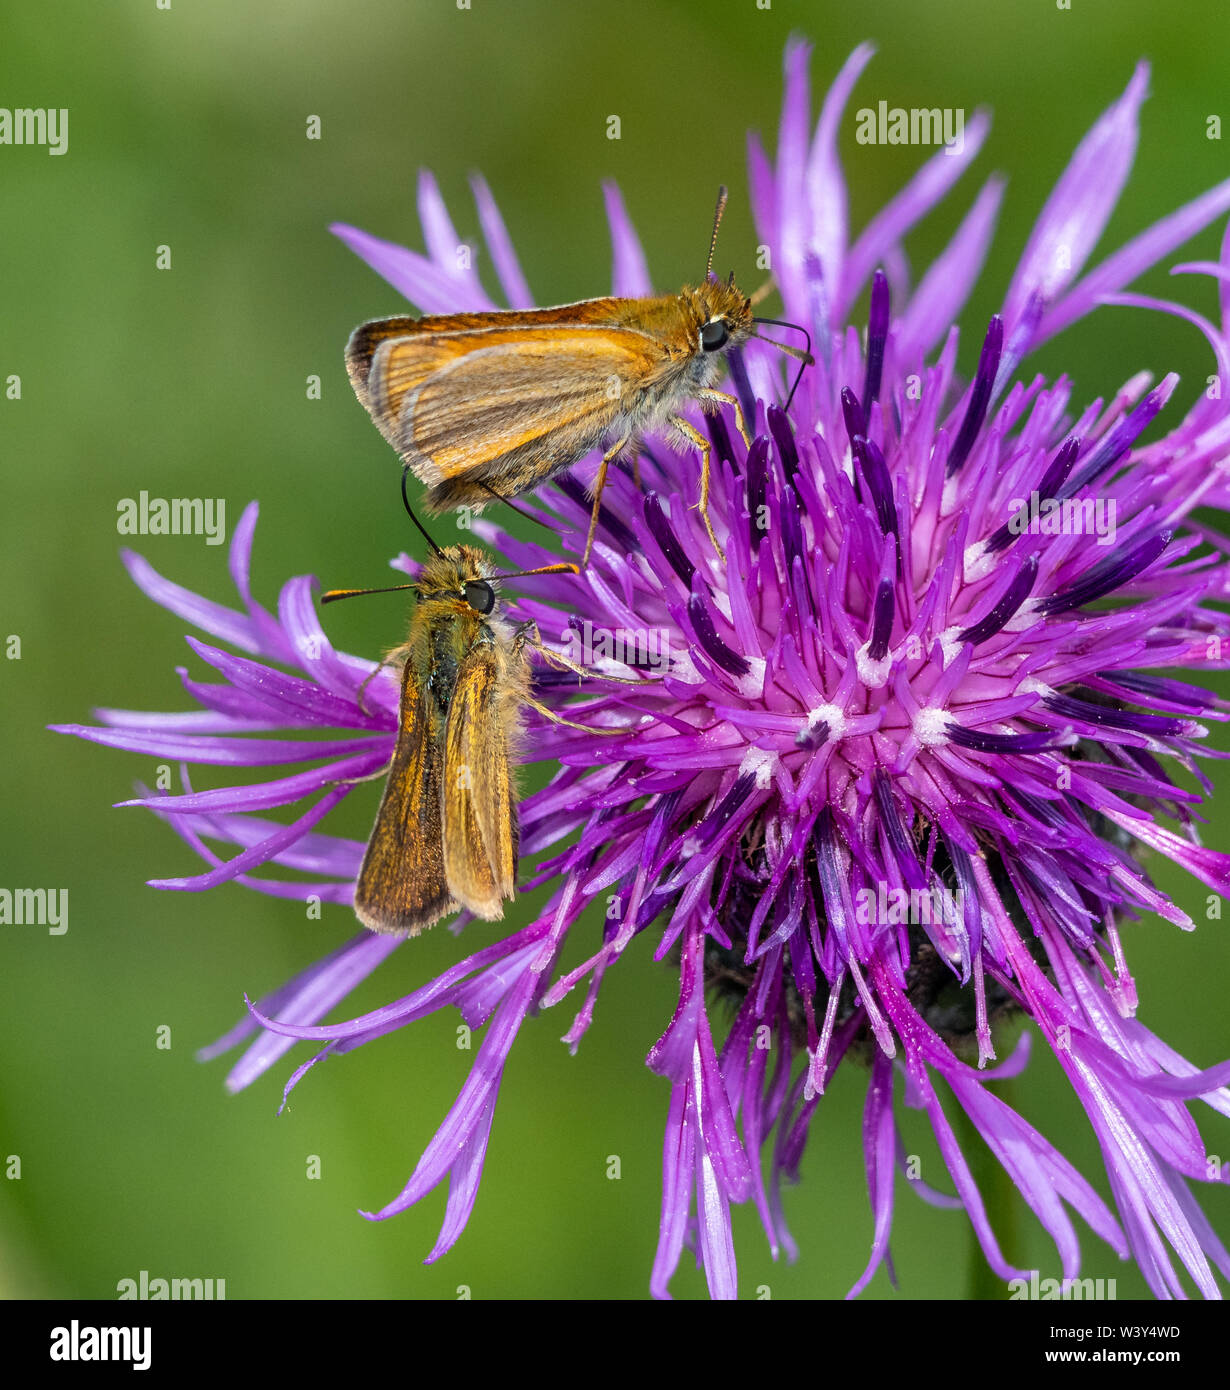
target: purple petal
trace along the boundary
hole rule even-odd
[[[301,974],[286,986],[260,1001],[283,1022],[297,1023],[322,1017],[375,970],[402,942],[402,938],[363,931],[351,939],[347,944]],[[226,1078],[227,1089],[233,1093],[240,1091],[259,1077],[294,1045],[296,1038],[263,1031],[235,1065]],[[242,1023],[207,1050],[213,1055],[232,1046],[250,1031]]]
[[[806,200],[812,215],[809,243],[819,261],[826,284],[840,284],[847,243],[847,192],[837,148],[837,138],[847,102],[856,83],[875,52],[874,44],[864,42],[853,50],[825,96],[806,168]]]
[[[1230,208],[1230,178],[1156,223],[1093,269],[1053,306],[1043,319],[1035,339],[1036,346],[1087,314],[1108,295],[1116,292],[1133,281],[1137,276],[1189,239],[1215,218]]]
[[[350,788],[337,788],[323,796],[318,803],[289,825],[280,828],[260,842],[245,850],[221,866],[200,875],[149,881],[152,887],[190,891],[202,891],[233,880],[251,869],[269,861],[293,844],[316,824],[341,800],[348,794]]]
[[[898,330],[898,348],[906,362],[930,353],[960,313],[981,271],[994,230],[1005,185],[1003,178],[993,176],[984,185],[951,241],[922,278],[901,318]]]
[[[330,226],[331,231],[404,297],[426,314],[454,313],[461,311],[481,312],[497,308],[482,290],[475,276],[462,290],[455,275],[439,267],[428,258],[345,224],[335,223]]]
[[[1149,66],[1139,62],[1122,97],[1101,116],[1081,142],[1036,222],[1004,302],[1003,317],[1010,332],[1032,294],[1039,293],[1045,301],[1054,302],[1080,271],[1098,241],[1119,198],[1135,156],[1139,109],[1147,94]]]
[[[471,177],[471,184],[484,237],[508,305],[512,308],[530,308],[535,302],[521,269],[501,214],[486,182],[479,174]]]
[[[387,762],[386,753],[382,750],[337,761],[327,766],[287,777],[249,786],[234,786],[213,791],[174,796],[165,795],[134,799],[116,804],[123,806],[144,806],[151,809],[166,809],[175,813],[221,811],[226,812],[267,809],[292,802],[344,779],[362,778]]]
[[[866,1288],[887,1254],[893,1213],[894,1155],[896,1134],[892,1109],[893,1072],[891,1061],[878,1052],[873,1061],[872,1077],[865,1104],[863,1128],[864,1150],[868,1187],[874,1215],[874,1231],[871,1254],[866,1268],[846,1296],[853,1299]]]
[[[977,111],[965,128],[963,145],[955,156],[946,147],[933,155],[902,190],[872,218],[849,252],[833,307],[834,318],[842,318],[877,264],[884,260],[888,251],[901,241],[907,231],[938,204],[977,155],[990,129],[990,119],[986,112]]]
[[[123,549],[121,558],[130,576],[142,591],[155,602],[207,632],[253,654],[264,654],[264,647],[250,620],[246,615],[213,602],[163,578],[139,554]]]
[[[612,292],[616,297],[639,297],[652,294],[652,286],[647,265],[639,239],[628,216],[620,190],[614,182],[609,181],[602,185],[613,249]]]

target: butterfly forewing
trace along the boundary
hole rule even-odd
[[[462,906],[489,921],[503,916],[502,900],[514,895],[518,832],[510,764],[510,741],[517,722],[517,683],[502,666],[505,658],[493,642],[477,641],[460,667],[447,720],[444,762],[445,770],[443,829],[444,872],[451,890]]]
[[[347,351],[347,365],[356,393],[387,438],[421,479],[431,484],[479,469],[538,440],[552,453],[558,453],[566,436],[570,449],[601,436],[607,423],[670,364],[671,352],[660,334],[627,325],[628,301],[604,299],[524,313],[501,312],[375,321],[356,330]]]
[[[397,316],[366,322],[354,330],[346,349],[346,366],[353,388],[360,401],[378,421],[381,411],[395,420],[400,401],[411,381],[400,381],[396,373],[388,377],[387,386],[374,393],[369,387],[373,359],[383,343],[396,339],[426,343],[485,331],[576,326],[583,323],[615,325],[621,301],[606,298],[583,301],[578,304],[526,311],[494,311],[421,317]],[[412,358],[407,357],[405,367],[413,375]]]
[[[346,347],[346,367],[353,388],[361,404],[379,421],[369,393],[368,386],[372,357],[382,342],[388,338],[415,333],[422,321],[409,316],[398,316],[364,323],[354,330]]]
[[[444,714],[425,696],[410,660],[403,674],[400,727],[392,765],[357,883],[354,902],[357,917],[372,931],[419,933],[457,906],[449,889],[441,840],[439,812],[423,814],[423,808],[440,808],[443,789],[444,768],[443,751]]]
[[[398,421],[398,446],[408,461],[427,459],[439,475],[423,479],[434,482],[534,445],[558,451],[562,438],[579,432],[599,439],[622,408],[629,383],[646,377],[648,359],[662,354],[654,342],[635,332],[549,329],[508,333],[486,333],[466,338],[466,354],[436,370],[402,400]],[[392,342],[385,350],[391,363],[407,352],[407,345]]]

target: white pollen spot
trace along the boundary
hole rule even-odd
[[[739,766],[738,772],[740,776],[750,773],[755,774],[755,782],[758,789],[765,790],[771,785],[772,777],[779,761],[778,756],[775,752],[754,747],[749,747]]]
[[[737,685],[740,695],[749,699],[758,699],[763,695],[767,663],[763,657],[746,657],[751,670],[737,678]]]
[[[688,651],[671,651],[671,675],[682,682],[689,684],[699,684],[703,683],[704,678],[696,667]]]
[[[853,480],[854,476],[854,462],[852,450],[848,442],[841,460],[841,469],[847,479]]]
[[[859,650],[856,657],[857,668],[860,679],[865,686],[872,689],[882,688],[887,682],[894,663],[891,651],[878,661],[869,656],[870,643],[865,643]]]
[[[700,840],[693,836],[688,836],[682,841],[679,852],[682,858],[689,858],[695,855],[701,847]]]
[[[1001,631],[1005,633],[1011,633],[1023,631],[1035,625],[1038,619],[1032,603],[1026,603],[1002,626]]]
[[[951,721],[947,710],[932,707],[919,710],[913,721],[913,733],[921,745],[930,747],[940,745],[949,741],[945,726]]]
[[[1018,683],[1016,694],[1037,694],[1041,699],[1054,695],[1055,691],[1050,685],[1036,677],[1030,675]]]
[[[959,635],[963,628],[956,626],[951,626],[937,637],[942,652],[944,668],[947,668],[960,652],[964,644],[959,639]]]
[[[985,541],[980,540],[966,549],[963,556],[964,575],[967,583],[972,584],[984,578],[996,568],[1000,558],[990,552]]]
[[[941,516],[947,517],[959,510],[961,474],[958,472],[945,480],[942,492],[940,507]]]
[[[830,743],[843,738],[848,724],[844,713],[836,704],[826,703],[809,711],[803,731],[811,734],[822,723],[828,727]]]

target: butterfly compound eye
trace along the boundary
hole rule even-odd
[[[708,322],[702,326],[700,335],[701,345],[704,351],[709,352],[717,350],[724,346],[728,339],[728,331],[724,320],[716,319]]]
[[[482,580],[478,580],[465,583],[464,593],[467,603],[478,612],[484,614],[489,614],[493,611],[495,603],[495,593],[490,584]]]

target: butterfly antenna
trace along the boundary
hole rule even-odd
[[[552,565],[516,572],[493,574],[492,578],[504,580],[543,575],[564,574],[577,575],[581,572],[578,565],[568,562],[562,562]]]
[[[340,589],[327,591],[321,597],[322,604],[353,597],[396,592],[417,589],[417,581],[393,586],[359,589]],[[407,483],[408,469],[403,469],[401,485],[402,498],[407,514],[425,539],[433,552],[439,557],[444,553],[423,526],[410,505],[407,492]]]
[[[758,334],[752,334],[759,340],[765,342],[787,355],[796,358],[801,364],[787,397],[784,408],[788,410],[806,367],[815,363],[811,353],[811,336],[804,326],[786,321],[769,318],[757,318],[753,321],[757,324],[766,324],[783,327],[802,333],[806,341],[806,349],[801,349],[784,344]]]
[[[353,597],[384,593],[399,592],[417,588],[417,582],[386,587],[363,589],[341,589],[328,591],[321,596],[322,604]]]
[[[417,517],[408,500],[407,487],[408,469],[403,468],[401,483],[401,492],[405,510],[416,527],[423,536],[434,553],[439,556],[443,554],[442,550],[428,533]]]
[[[483,487],[496,500],[506,505],[512,510],[524,518],[549,530],[556,534],[560,534],[558,529],[545,520],[512,502],[509,498],[501,494],[484,482],[479,481],[479,486]]]
[[[706,281],[712,272],[712,266],[714,258],[719,227],[728,199],[728,190],[723,184],[719,190],[705,276]]]

